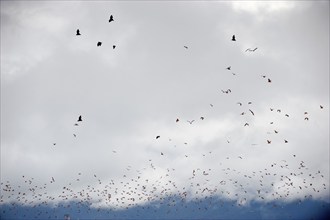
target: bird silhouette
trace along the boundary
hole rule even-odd
[[[227,94],[231,93],[231,89],[226,89],[228,90],[222,90],[221,89],[222,93],[226,93]]]
[[[80,122],[82,121],[82,116],[81,115],[79,116],[77,121]]]
[[[249,110],[253,116],[255,115],[253,111],[249,109]]]
[[[231,66],[229,66],[225,69],[230,70],[231,70]]]
[[[76,31],[76,36],[80,36],[81,34],[80,35],[80,30],[78,28]]]
[[[188,49],[188,46],[184,46],[185,49]]]
[[[201,120],[205,120],[204,119],[203,115],[202,117],[200,117]]]
[[[117,48],[116,47],[116,45],[113,45],[113,49]]]
[[[109,22],[110,22],[114,21],[113,16],[114,15],[110,15]]]
[[[266,143],[271,144],[271,141],[269,140],[266,141],[268,142]]]
[[[234,34],[232,37],[232,41],[236,41],[236,38]]]
[[[196,120],[190,120],[192,121],[187,120],[188,123],[191,124]]]
[[[250,48],[246,49],[245,53],[246,52],[255,52],[258,48],[257,47],[253,49]]]
[[[179,118],[178,119],[177,117],[176,122],[179,122]]]
[[[97,45],[98,47],[102,45],[102,42],[98,42]]]
[[[323,109],[324,108],[321,104],[320,107],[320,109]]]
[[[271,79],[268,78],[268,83],[271,83],[272,82]]]
[[[160,138],[159,134],[157,137],[156,135],[156,139],[159,139]]]

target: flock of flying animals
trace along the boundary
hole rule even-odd
[[[292,161],[283,160],[270,162],[267,167],[251,172],[242,173],[234,168],[230,167],[223,162],[220,170],[196,168],[192,170],[185,186],[179,186],[171,176],[175,176],[176,168],[167,168],[165,174],[161,169],[156,180],[150,179],[144,175],[144,171],[153,171],[157,173],[159,169],[150,158],[147,166],[141,170],[132,171],[132,166],[128,165],[121,181],[115,182],[114,180],[106,181],[102,180],[93,173],[93,178],[98,182],[94,186],[91,184],[75,190],[74,183],[80,182],[84,175],[79,171],[75,180],[64,186],[58,195],[49,194],[49,184],[55,184],[55,177],[50,177],[50,183],[38,184],[33,177],[22,176],[23,184],[16,187],[8,181],[0,183],[2,190],[0,204],[13,199],[12,206],[8,211],[15,214],[15,205],[21,204],[37,208],[44,205],[58,204],[53,208],[61,207],[69,211],[73,209],[67,201],[74,201],[82,208],[84,203],[91,207],[87,209],[91,211],[93,205],[98,204],[97,210],[101,211],[106,205],[107,214],[116,216],[114,211],[138,207],[142,204],[149,204],[157,201],[168,206],[167,214],[177,212],[181,209],[187,208],[186,202],[193,202],[198,208],[192,212],[206,212],[214,206],[223,207],[224,201],[213,199],[219,196],[231,196],[235,202],[231,205],[243,206],[249,199],[248,193],[256,194],[260,201],[268,199],[278,201],[297,195],[303,190],[310,190],[316,193],[327,190],[328,185],[325,180],[321,182],[311,181],[315,179],[325,179],[324,174],[319,170],[312,172],[304,161],[298,159],[294,153]],[[143,212],[152,207],[143,205],[136,212],[136,218],[143,217]],[[216,182],[212,182],[210,177],[217,172],[224,176]],[[243,111],[240,115],[250,114],[255,117],[255,113],[250,107],[247,111]],[[80,114],[74,126],[78,126],[83,122],[83,118]],[[311,193],[298,200],[297,204],[301,203],[304,198],[313,198]],[[259,186],[256,192],[251,192],[251,186],[255,184]],[[24,218],[28,213],[16,213],[16,217]],[[271,112],[282,113],[281,109],[270,108]],[[309,121],[309,113],[304,111],[304,120]],[[261,75],[269,84],[273,81],[265,75]],[[55,211],[54,213],[47,213],[50,218],[58,217]],[[255,47],[254,49],[249,48],[244,52],[254,52],[259,48]],[[232,89],[220,90],[225,94],[230,94]],[[76,29],[76,36],[82,36],[80,29]],[[196,121],[196,119],[185,121],[191,125]],[[301,177],[302,182],[295,182],[295,177]],[[181,123],[181,118],[176,118],[174,123]],[[227,189],[226,185],[231,185],[235,191]],[[35,219],[45,213],[35,213]],[[109,22],[114,22],[113,15],[110,15]],[[236,42],[236,36],[232,35],[231,41]],[[271,208],[276,208],[280,206],[273,203]],[[102,42],[98,41],[97,47],[102,46]],[[250,126],[249,122],[245,122],[244,127]],[[271,140],[267,139],[265,143],[272,144]],[[243,102],[237,102],[238,106],[243,106]],[[283,143],[288,144],[288,140],[284,138]],[[231,71],[231,66],[227,66],[226,70]],[[281,174],[274,168],[282,169]],[[204,120],[206,116],[201,116],[199,120]],[[160,139],[162,135],[157,135],[155,139]],[[238,160],[243,160],[243,156],[238,156]],[[2,215],[6,215],[7,211],[3,210]],[[275,129],[274,133],[278,135],[279,131]],[[289,118],[289,114],[285,113],[285,117]],[[319,109],[325,109],[320,104]],[[202,202],[209,199],[207,204]],[[252,102],[246,104],[251,107]],[[166,155],[160,152],[161,157]],[[114,149],[112,153],[118,153]],[[232,158],[226,157],[226,161]],[[78,136],[73,133],[74,138]],[[189,49],[185,44],[184,48]],[[117,45],[113,45],[114,50]]]

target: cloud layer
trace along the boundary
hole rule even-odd
[[[72,201],[82,194],[96,205],[118,206],[118,198],[122,201],[121,207],[154,201],[172,193],[190,200],[214,195],[235,200],[241,205],[253,200],[287,200],[313,198],[328,199],[329,166],[329,7],[328,2],[259,3],[187,2],[145,2],[141,3],[89,2],[49,2],[36,4],[32,2],[1,2],[1,182],[13,188],[21,187],[28,191],[29,180],[37,186],[47,185],[46,191],[56,202],[64,186],[70,189],[64,197]],[[2,202],[11,202],[10,191],[2,196]],[[109,14],[114,14],[114,22],[108,23]],[[79,114],[84,120],[75,127]],[[244,52],[248,48],[256,48],[256,52]],[[78,27],[83,35],[74,36]],[[103,42],[102,47],[95,47],[98,40]],[[236,35],[237,42],[231,42],[232,34]],[[93,188],[88,198],[85,192]],[[26,196],[33,201],[33,193]],[[48,197],[41,200],[53,200]]]

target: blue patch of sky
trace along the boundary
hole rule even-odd
[[[8,204],[0,206],[0,219],[4,220],[17,219],[65,219],[66,214],[71,220],[76,219],[316,219],[330,219],[330,204],[323,201],[317,201],[309,199],[302,201],[296,201],[288,203],[278,202],[271,202],[267,203],[259,202],[253,202],[245,206],[237,205],[236,201],[226,201],[212,197],[201,200],[183,201],[177,198],[168,198],[161,201],[155,202],[142,206],[127,207],[127,209],[101,208],[93,208],[88,204],[75,202],[61,203],[53,207],[40,204],[35,206],[22,206],[15,204]]]

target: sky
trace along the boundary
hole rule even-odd
[[[1,205],[12,203],[29,206],[44,202],[52,206],[64,201],[84,201],[94,208],[108,208],[118,210],[146,205],[173,196],[184,198],[188,203],[208,196],[246,207],[255,202],[262,204],[280,201],[284,203],[309,199],[329,203],[329,1],[323,1],[161,1],[1,1]],[[108,22],[111,14],[115,21]],[[78,28],[81,36],[75,35]],[[237,41],[231,41],[234,34]]]

